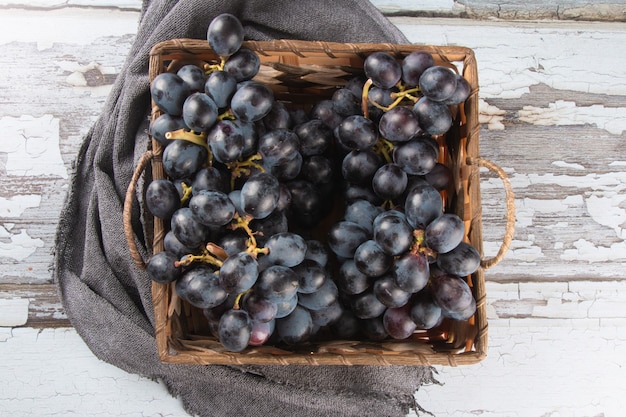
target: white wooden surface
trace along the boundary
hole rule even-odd
[[[418,403],[436,416],[541,417],[622,417],[626,376],[626,76],[625,64],[626,24],[605,22],[468,20],[393,16],[392,21],[414,42],[430,44],[460,44],[476,50],[481,88],[481,155],[501,165],[508,173],[516,193],[517,215],[515,240],[505,261],[486,272],[489,315],[489,356],[479,365],[455,368],[437,367],[439,384],[428,385],[415,393]],[[162,384],[124,372],[95,358],[66,320],[49,273],[56,223],[67,185],[68,171],[82,137],[98,115],[135,34],[140,1],[114,2],[119,7],[101,7],[102,1],[67,2],[73,7],[58,6],[56,2],[42,0],[29,7],[12,8],[13,1],[0,3],[0,83],[0,247],[0,416],[185,416],[179,401],[169,396]],[[503,231],[503,198],[499,180],[485,172],[482,182],[485,254],[495,254]],[[381,0],[374,3],[384,10],[395,3]],[[438,7],[458,7],[460,2],[440,2]],[[423,11],[436,2],[422,1]],[[397,0],[401,8],[415,3]]]

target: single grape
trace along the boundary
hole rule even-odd
[[[274,101],[272,108],[270,111],[262,120],[263,125],[269,130],[284,129],[292,129],[293,125],[291,114],[286,105],[283,101]]]
[[[265,170],[270,173],[283,183],[295,179],[301,173],[303,162],[303,156],[297,151],[292,154],[290,159],[281,162],[277,162],[273,165],[265,162],[263,164]]]
[[[346,155],[342,161],[341,172],[344,179],[348,182],[355,184],[370,184],[376,172],[383,163],[382,159],[372,150],[353,150]]]
[[[192,182],[192,193],[195,195],[202,191],[218,191],[224,193],[228,191],[228,178],[225,172],[213,166],[209,166],[199,170],[195,175]]]
[[[241,158],[244,149],[245,141],[243,132],[235,122],[231,120],[221,120],[214,124],[208,133],[207,138],[208,143],[214,158],[218,161],[224,163],[233,162]]]
[[[471,289],[465,280],[457,276],[447,274],[443,274],[436,277],[432,277],[430,286],[433,298],[442,311],[444,315],[462,314],[464,316],[471,312],[472,314],[475,309],[475,301]]]
[[[413,233],[413,229],[404,216],[395,210],[384,212],[375,219],[376,223],[373,236],[374,240],[385,253],[392,256],[400,255],[408,250],[414,241]]]
[[[349,149],[362,150],[369,149],[377,143],[378,137],[378,132],[375,123],[369,119],[359,115],[352,115],[347,117],[341,122],[337,128],[337,136],[342,145]]]
[[[273,265],[262,271],[257,280],[255,287],[256,293],[270,301],[278,303],[290,299],[296,294],[298,287],[298,277],[292,269],[285,266],[277,265]]]
[[[163,113],[151,122],[149,128],[149,134],[163,146],[167,146],[172,142],[165,137],[166,133],[182,129],[186,129],[188,128],[181,116],[173,116],[167,113]]]
[[[204,91],[207,96],[211,97],[219,109],[228,108],[231,100],[237,89],[237,81],[234,76],[225,71],[213,71],[206,80],[204,87]]]
[[[248,344],[251,346],[260,346],[264,344],[269,340],[273,333],[275,329],[275,321],[273,320],[268,322],[263,322],[253,321]]]
[[[179,241],[171,230],[166,233],[163,242],[165,251],[175,254],[179,259],[185,255],[193,254],[196,255],[200,253],[199,247],[195,247],[191,248],[184,245]]]
[[[431,329],[441,324],[443,318],[441,309],[432,298],[432,294],[427,290],[419,292],[411,303],[410,317],[416,324],[419,329]]]
[[[419,134],[420,134],[422,129],[416,114],[409,108],[402,106],[398,106],[388,111],[380,118],[379,125],[379,131],[382,136],[388,140],[394,142],[406,142],[414,138]]]
[[[219,340],[226,350],[233,352],[241,352],[247,347],[250,341],[253,324],[249,317],[247,312],[243,310],[237,310],[231,309],[224,313],[220,318],[218,330]]]
[[[178,258],[175,254],[165,251],[152,255],[146,265],[147,273],[151,280],[160,283],[168,283],[177,280],[182,274],[182,266],[177,265]]]
[[[249,224],[251,229],[255,231],[256,235],[257,244],[261,246],[265,246],[270,238],[274,235],[288,232],[289,224],[286,214],[283,211],[275,210],[267,216],[261,219],[253,219]],[[273,261],[271,257],[269,261]]]
[[[417,101],[413,107],[413,111],[417,116],[420,125],[422,129],[431,135],[441,135],[446,133],[452,126],[452,116],[447,105],[441,102],[431,100],[427,97],[423,97]]]
[[[253,81],[250,81],[238,89],[233,96],[231,100],[231,108],[236,117],[244,121],[255,121],[260,120],[270,112],[274,101],[274,97],[272,91],[264,85]]]
[[[444,101],[450,98],[455,93],[457,81],[456,74],[448,68],[441,66],[433,66],[426,69],[420,77],[419,82],[420,91],[425,96],[435,101]]]
[[[170,180],[164,179],[158,179],[151,181],[146,190],[145,200],[146,206],[150,213],[156,217],[167,220],[169,220],[174,212],[181,207],[181,203],[178,192],[175,186]]]
[[[289,267],[293,267],[299,264],[304,260],[307,248],[306,241],[300,235],[289,232],[274,234],[265,243],[264,247],[270,251],[267,255],[268,260],[276,265],[281,265]]]
[[[431,54],[425,51],[414,51],[403,58],[401,66],[402,68],[402,79],[404,83],[410,86],[417,86],[419,83],[419,78],[426,69],[435,65],[434,60]]]
[[[378,87],[388,89],[393,87],[400,81],[402,74],[402,70],[400,65],[396,59],[388,53],[379,51],[371,54],[365,59],[363,67],[364,67],[365,76],[372,80],[373,84]]]
[[[163,168],[168,177],[174,180],[193,177],[197,171],[201,169],[206,164],[208,157],[208,150],[204,147],[185,140],[173,140],[171,144],[164,149],[162,157]]]
[[[348,80],[348,82],[343,86],[354,94],[353,95],[357,97],[361,97],[364,85],[366,81],[365,77],[359,76],[355,76]]]
[[[183,104],[192,91],[182,78],[175,74],[166,72],[158,75],[152,80],[150,87],[151,98],[160,109],[171,116],[181,116],[183,111]]]
[[[311,239],[307,241],[307,250],[305,256],[305,260],[312,260],[322,267],[326,267],[328,263],[329,258],[328,251],[326,246],[322,241]]]
[[[445,253],[440,253],[437,258],[437,265],[444,271],[450,274],[461,276],[467,276],[475,272],[480,267],[481,259],[479,252],[471,245],[465,242],[461,242],[459,245],[450,251]]]
[[[221,286],[229,293],[241,293],[246,291],[252,287],[258,278],[259,272],[258,262],[252,255],[246,252],[240,252],[238,254],[228,257],[223,263],[219,271],[219,281]]]
[[[258,150],[263,158],[263,164],[267,167],[284,164],[291,160],[297,154],[299,154],[299,141],[298,137],[293,131],[286,129],[276,129],[268,132],[260,137],[258,141]]]
[[[215,191],[203,190],[194,195],[189,202],[189,207],[197,221],[207,226],[223,226],[229,223],[234,217],[236,210],[234,205],[227,195],[219,191]]]
[[[450,213],[445,213],[432,221],[425,229],[425,242],[428,247],[439,253],[445,253],[451,251],[461,243],[465,234],[464,222],[456,214]]]
[[[327,126],[331,129],[335,129],[339,125],[343,119],[342,116],[335,112],[332,100],[322,100],[315,103],[310,112],[311,119],[320,120]]]
[[[374,294],[380,302],[389,308],[397,308],[406,305],[411,297],[412,293],[404,290],[397,285],[392,274],[388,274],[376,280],[373,286],[373,292]]]
[[[369,319],[365,319],[361,321],[361,329],[363,333],[368,340],[377,341],[382,341],[388,337],[388,334],[384,327],[383,316],[380,316]]]
[[[299,297],[297,293],[291,297],[281,301],[277,302],[277,306],[276,319],[284,318],[293,312],[298,305]]]
[[[313,323],[310,313],[304,308],[297,305],[293,312],[286,317],[276,320],[276,331],[281,340],[285,343],[289,345],[299,344],[308,340],[313,331]]]
[[[344,195],[344,199],[347,204],[352,204],[360,200],[364,200],[372,204],[377,206],[382,204],[383,200],[373,191],[369,185],[365,184],[357,184],[348,182],[345,186]]]
[[[191,92],[195,92],[204,91],[204,87],[206,78],[205,72],[201,68],[196,65],[188,64],[183,66],[178,70],[176,74],[188,85]]]
[[[328,243],[331,250],[338,256],[345,258],[353,258],[356,249],[364,242],[369,239],[369,236],[366,229],[354,222],[340,221],[331,227],[328,238]]]
[[[337,285],[345,294],[354,295],[362,293],[372,286],[374,279],[363,273],[357,268],[354,259],[348,259],[343,262],[339,270],[337,278]]]
[[[344,220],[356,223],[365,228],[369,234],[373,234],[373,221],[383,210],[381,207],[377,206],[366,200],[357,200],[347,205],[344,215]]]
[[[174,212],[171,218],[170,225],[171,230],[180,243],[188,247],[198,247],[207,241],[209,236],[210,231],[208,227],[198,222],[189,207],[183,207]]]
[[[247,234],[242,230],[237,230],[228,233],[221,237],[218,242],[219,246],[226,252],[229,257],[237,253],[244,251],[248,248],[248,244],[249,238]]]
[[[337,322],[341,317],[343,313],[344,309],[340,303],[337,301],[331,304],[327,307],[316,310],[309,310],[313,324],[321,327],[331,325]]]
[[[393,162],[397,164],[400,168],[409,174],[414,175],[424,175],[434,168],[437,162],[438,153],[428,141],[422,138],[416,138],[395,147],[393,153]]]
[[[218,274],[211,268],[207,266],[201,265],[185,272],[176,282],[175,287],[178,296],[192,305],[199,308],[212,308],[217,306],[224,302],[227,298],[228,294],[220,284]]]
[[[333,139],[333,132],[322,120],[314,119],[296,126],[294,130],[299,139],[300,151],[303,156],[321,155],[331,146]]]
[[[249,293],[244,296],[242,308],[247,311],[251,319],[251,320],[259,322],[269,322],[275,318],[278,310],[277,304],[266,299],[260,296],[254,292]]]
[[[443,102],[448,105],[452,105],[459,104],[465,101],[469,96],[471,92],[471,87],[467,80],[460,75],[456,73],[456,87],[455,92],[448,98]]]
[[[407,196],[404,207],[407,220],[412,227],[416,229],[423,229],[435,219],[443,213],[443,203],[441,195],[435,188],[428,184],[421,184],[413,187]]]
[[[349,89],[345,88],[338,88],[333,94],[331,99],[333,104],[333,108],[336,113],[344,117],[361,114],[361,109],[359,97],[355,96]]]
[[[408,304],[397,308],[390,308],[385,311],[383,318],[384,327],[390,337],[394,339],[401,340],[406,339],[412,335],[417,328],[416,323],[410,318],[410,305]]]
[[[407,252],[395,260],[392,270],[393,276],[398,287],[410,293],[417,293],[427,286],[430,275],[430,269],[427,257],[421,253],[417,253]]]
[[[383,303],[381,303],[372,291],[368,290],[353,297],[350,303],[351,309],[355,317],[362,319],[371,319],[383,315],[387,308]]]
[[[251,50],[246,48],[240,48],[239,50],[229,57],[224,66],[224,71],[231,75],[238,83],[251,80],[258,74],[260,67],[260,60],[257,54]]]
[[[327,308],[338,300],[339,294],[338,288],[332,279],[326,279],[322,285],[317,291],[310,293],[298,293],[298,303],[302,306],[310,310],[318,310]]]
[[[318,291],[327,279],[329,275],[326,269],[314,260],[305,258],[301,263],[292,268],[298,277],[299,282],[298,289],[298,293],[312,293]]]
[[[376,172],[372,180],[372,186],[373,190],[377,195],[386,200],[393,200],[399,197],[405,192],[408,181],[407,173],[394,163],[388,163],[379,168]]]
[[[207,39],[212,49],[219,55],[223,57],[227,57],[233,54],[240,49],[244,38],[244,30],[242,24],[236,16],[227,13],[223,13],[212,19],[207,31]]]
[[[333,166],[331,161],[326,157],[319,155],[314,155],[305,159],[302,164],[301,171],[302,177],[313,184],[328,184],[332,182],[334,178]]]
[[[396,99],[391,95],[398,90],[394,88],[390,89],[385,89],[377,87],[371,87],[368,93],[368,100],[377,104],[384,107],[390,106]]]
[[[370,277],[379,277],[385,274],[390,268],[393,262],[393,257],[384,252],[382,248],[373,240],[368,240],[364,242],[355,250],[354,259],[356,266],[360,271]]]
[[[257,219],[267,217],[276,208],[280,195],[280,183],[273,175],[265,173],[259,173],[252,176],[246,181],[241,190],[241,198],[242,206],[245,212]]]
[[[437,163],[428,173],[424,175],[424,179],[435,188],[440,191],[447,189],[451,185],[453,178],[453,173],[451,169],[445,165],[441,163]]]

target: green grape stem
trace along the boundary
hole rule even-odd
[[[382,155],[387,163],[391,163],[392,161],[391,153],[392,153],[394,148],[394,144],[390,141],[380,136],[374,148],[374,150],[377,154]]]
[[[215,64],[211,64],[207,63],[204,64],[203,68],[207,76],[216,71],[222,71],[228,58],[226,57],[220,57],[220,62]]]
[[[372,79],[370,77],[365,83],[363,87],[362,94],[361,108],[362,108],[363,115],[365,118],[369,118],[369,110],[368,106],[369,98],[369,90],[371,87],[373,83]]]
[[[187,185],[185,182],[181,182],[181,184],[183,191],[183,195],[181,198],[181,205],[183,205],[191,198],[193,189],[192,186]]]
[[[265,172],[265,168],[257,162],[263,159],[260,153],[256,153],[247,159],[243,161],[236,161],[228,163],[227,166],[231,172],[231,190],[235,188],[234,185],[235,180],[243,175],[248,175],[252,172],[252,168],[255,168],[262,172]]]
[[[267,255],[269,252],[269,248],[259,248],[255,235],[261,232],[255,232],[250,228],[249,223],[253,220],[253,216],[245,216],[243,217],[238,214],[235,214],[233,221],[230,228],[234,230],[239,229],[243,229],[248,236],[248,243],[246,251],[256,258],[261,254]]]
[[[200,262],[208,264],[215,266],[219,268],[223,265],[223,261],[214,256],[207,251],[200,255],[195,255],[191,254],[185,255],[178,261],[175,262],[175,266],[188,266],[195,262]]]
[[[174,131],[170,131],[165,134],[165,138],[168,140],[185,140],[200,146],[202,146],[209,150],[207,139],[207,132],[197,132],[186,129],[185,128]]]

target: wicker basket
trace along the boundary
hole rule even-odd
[[[479,157],[478,86],[476,61],[472,50],[462,47],[441,47],[418,45],[378,44],[348,44],[279,40],[267,42],[245,42],[243,46],[259,53],[262,65],[257,80],[271,87],[277,100],[285,101],[290,106],[306,109],[323,98],[329,98],[335,89],[362,70],[365,57],[375,51],[387,51],[400,59],[415,50],[425,50],[432,54],[437,65],[444,65],[459,71],[471,85],[471,94],[466,102],[453,108],[454,126],[446,136],[439,138],[442,161],[454,171],[454,191],[446,194],[444,201],[448,211],[453,212],[464,220],[467,234],[466,240],[482,253],[481,200],[479,182],[479,166],[485,166],[503,179],[508,211],[507,225],[500,251],[494,258],[483,260],[480,269],[467,278],[477,303],[476,313],[469,321],[446,321],[438,328],[428,331],[417,331],[409,340],[376,342],[353,340],[330,340],[309,343],[289,350],[272,346],[249,348],[240,353],[227,352],[210,333],[202,312],[177,298],[173,285],[152,283],[158,351],[162,362],[184,364],[330,365],[463,365],[477,363],[487,355],[487,327],[484,270],[498,263],[507,251],[513,237],[514,221],[513,193],[505,173],[495,165]],[[206,41],[178,39],[157,44],[150,54],[150,80],[165,71],[174,71],[184,64],[214,62],[218,59]],[[133,260],[141,267],[146,266],[138,253],[130,222],[130,214],[138,180],[150,163],[152,179],[164,177],[161,160],[162,146],[154,139],[150,148],[139,162],[127,194],[125,208],[125,230]],[[153,253],[162,252],[165,229],[162,221],[154,217]],[[152,118],[160,116],[160,110],[153,105]]]

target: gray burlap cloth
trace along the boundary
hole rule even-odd
[[[294,417],[347,416],[364,417],[403,416],[415,405],[413,395],[418,387],[432,378],[431,369],[427,367],[371,366],[275,366],[241,367],[162,364],[157,356],[150,285],[146,272],[133,265],[125,238],[122,221],[124,199],[136,162],[147,148],[148,140],[146,133],[150,104],[148,70],[150,48],[161,41],[176,38],[206,39],[206,30],[212,18],[223,12],[233,13],[244,23],[247,39],[266,40],[277,38],[347,42],[380,42],[407,43],[405,37],[368,2],[363,0],[180,0],[144,1],[136,39],[99,118],[87,135],[77,157],[68,196],[60,217],[54,267],[54,275],[65,310],[72,324],[97,357],[129,372],[164,381],[172,395],[181,397],[187,412],[201,416],[277,416]],[[142,240],[139,209],[134,212],[135,231]],[[140,248],[147,255],[146,245]]]

